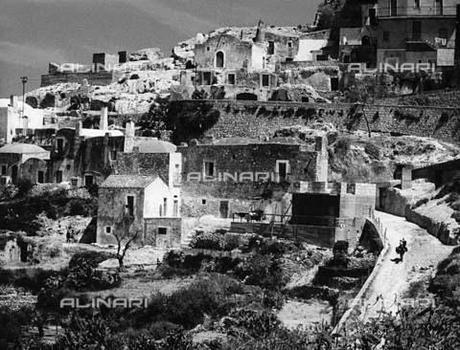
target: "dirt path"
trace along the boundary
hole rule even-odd
[[[385,257],[382,265],[375,278],[371,283],[368,290],[363,297],[362,315],[365,320],[379,316],[380,311],[384,310],[395,313],[399,305],[403,300],[403,294],[407,292],[411,282],[418,281],[425,279],[433,273],[438,263],[449,255],[454,247],[444,245],[436,238],[432,236],[425,230],[414,224],[409,222],[404,218],[380,212],[376,212],[376,216],[380,219],[383,225],[387,230],[387,236],[390,246],[388,254]],[[397,257],[395,250],[402,238],[407,241],[408,251],[405,255],[403,262],[397,263],[391,260]]]

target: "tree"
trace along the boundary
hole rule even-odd
[[[120,271],[124,269],[124,259],[128,250],[131,246],[134,241],[139,237],[140,231],[137,229],[133,229],[134,216],[127,213],[125,213],[119,222],[115,225],[116,227],[112,234],[115,238],[117,242],[117,251],[116,256],[118,260],[119,264],[119,269]]]

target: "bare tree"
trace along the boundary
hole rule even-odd
[[[140,231],[138,230],[133,230],[132,225],[133,227],[134,217],[126,213],[125,213],[121,219],[116,225],[116,229],[114,230],[112,234],[115,238],[117,242],[117,251],[116,256],[118,260],[119,264],[119,269],[120,271],[124,269],[124,259],[128,250],[131,246],[134,241],[139,237]]]

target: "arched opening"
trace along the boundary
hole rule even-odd
[[[224,66],[224,53],[222,51],[218,51],[216,54],[216,58],[215,63],[216,68],[223,68]]]
[[[250,93],[241,93],[237,95],[236,94],[236,99],[239,100],[258,100],[258,96],[254,94]]]

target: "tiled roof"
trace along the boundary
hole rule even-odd
[[[100,186],[100,188],[144,188],[151,184],[158,176],[152,176],[130,175],[110,175]]]

